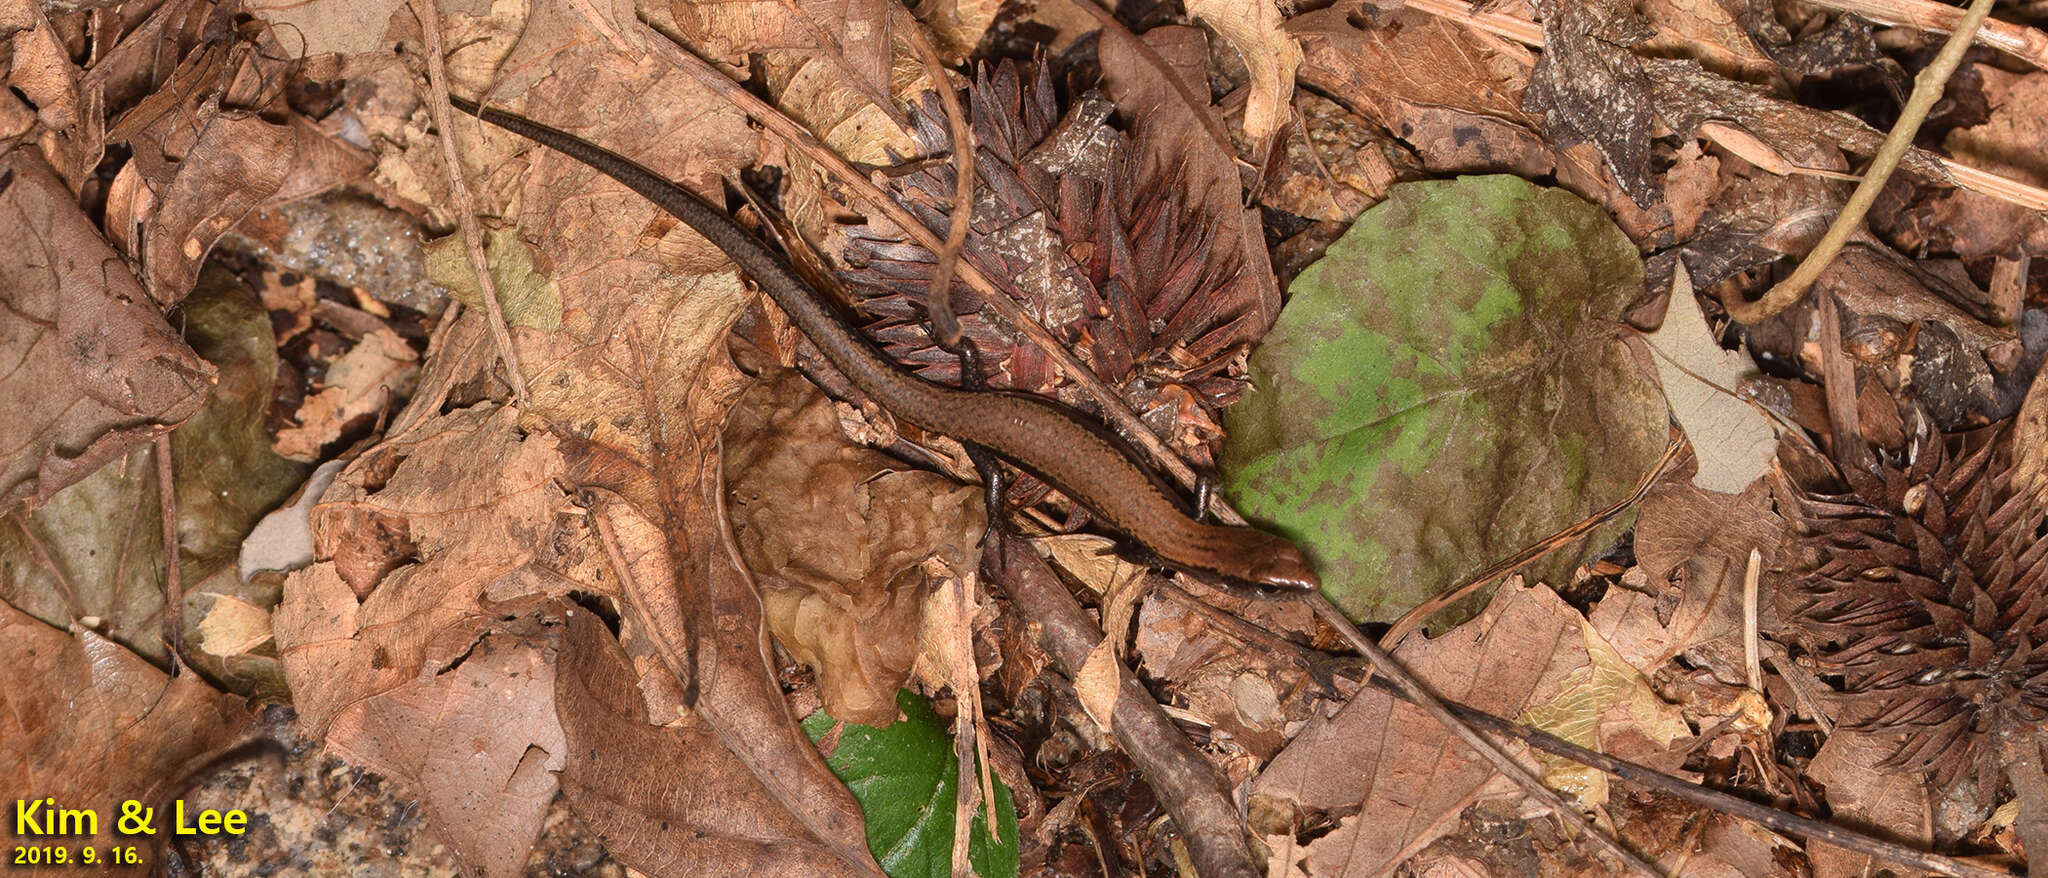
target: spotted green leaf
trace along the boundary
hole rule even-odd
[[[1625,495],[1657,457],[1666,437],[1665,406],[1655,381],[1629,349],[1616,317],[1644,282],[1637,250],[1600,209],[1569,193],[1504,175],[1398,185],[1293,283],[1291,300],[1251,363],[1255,387],[1227,415],[1225,486],[1246,512],[1306,544],[1331,599],[1357,620],[1385,620]],[[1551,582],[1567,576],[1588,545],[1601,547],[1619,531],[1617,521],[1572,551],[1559,552],[1528,572]]]

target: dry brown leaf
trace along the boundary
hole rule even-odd
[[[1858,825],[1883,827],[1900,842],[1924,846],[1932,841],[1927,829],[1937,803],[1930,801],[1927,787],[1922,777],[1882,767],[1898,752],[1898,734],[1876,734],[1851,728],[1846,723],[1837,725],[1806,768],[1809,777],[1826,787],[1828,801],[1837,820]],[[1816,878],[1853,878],[1871,873],[1883,864],[1867,855],[1816,843],[1808,848]]]
[[[417,379],[419,353],[393,331],[381,326],[333,361],[324,376],[314,386],[318,389],[305,399],[294,416],[297,425],[278,431],[273,444],[278,454],[289,458],[308,461],[320,459],[322,448],[338,439],[356,420],[384,413],[395,399],[409,396]]]
[[[212,602],[199,624],[199,642],[203,643],[206,653],[224,657],[235,657],[248,654],[273,638],[270,610],[234,596],[200,591],[195,597]]]
[[[244,6],[249,14],[297,35],[304,42],[297,48],[305,57],[335,52],[350,55],[370,54],[382,48],[394,13],[406,7],[406,0],[379,0],[372,2],[357,0],[256,0]]]
[[[836,719],[882,728],[897,717],[896,695],[915,659],[928,579],[923,566],[926,558],[942,554],[955,571],[973,568],[986,517],[979,491],[925,470],[906,470],[879,451],[855,445],[843,438],[831,400],[793,370],[779,370],[747,390],[726,422],[724,452],[730,518],[741,555],[757,575],[769,628],[796,659],[817,669],[826,711]]]
[[[1297,827],[1314,814],[1357,814],[1364,819],[1345,819],[1339,828],[1302,849],[1310,875],[1373,876],[1397,866],[1396,854],[1412,845],[1418,847],[1455,827],[1455,818],[1495,773],[1424,711],[1376,689],[1364,689],[1331,719],[1314,718],[1251,785],[1252,806],[1291,815]],[[1522,587],[1503,584],[1481,615],[1432,641],[1409,640],[1395,654],[1438,694],[1497,715],[1515,716],[1561,691],[1566,674],[1586,664],[1580,616],[1545,586]]]
[[[121,802],[132,799],[156,811],[153,824],[168,835],[165,807],[206,763],[247,741],[252,720],[238,697],[220,693],[193,672],[172,678],[125,648],[88,630],[68,633],[46,625],[0,601],[0,664],[9,675],[0,691],[0,781],[0,795],[12,803],[53,799],[57,807],[89,809],[98,815],[98,833],[88,840],[104,854],[112,845],[147,846],[150,837],[116,836]],[[18,844],[41,845],[65,839],[14,836],[18,823],[10,818],[0,830],[0,840],[13,852]],[[76,875],[80,868],[74,865],[19,874]],[[159,863],[160,856],[144,851],[143,863]]]
[[[722,255],[688,227],[584,166],[463,117],[452,127],[482,209],[512,215],[555,293],[536,306],[557,309],[511,328],[531,390],[520,441],[508,423],[486,431],[505,451],[464,450],[480,489],[533,476],[574,489],[591,504],[590,528],[567,527],[552,505],[544,522],[509,516],[526,538],[510,549],[498,541],[499,522],[469,544],[447,538],[455,518],[430,521],[354,499],[332,507],[355,517],[356,544],[341,546],[335,561],[303,571],[311,609],[336,605],[352,623],[353,586],[370,590],[362,609],[404,603],[407,592],[449,596],[445,603],[469,607],[480,589],[494,602],[573,589],[616,597],[641,688],[657,696],[663,722],[685,707],[785,810],[752,819],[795,821],[803,835],[852,872],[874,872],[856,804],[795,723],[767,663],[768,644],[758,591],[737,558],[725,520],[717,447],[720,427],[746,380],[724,356],[726,330],[751,299]],[[492,100],[608,146],[667,175],[715,192],[717,176],[748,164],[755,139],[738,112],[668,65],[612,53],[597,29],[623,33],[639,25],[539,13],[508,57],[461,57],[457,78],[492,82],[498,69],[561,71],[522,89],[501,86]],[[437,442],[445,421],[472,415],[464,409],[448,417],[410,411],[398,420],[404,432],[369,454],[395,474],[455,450],[407,446]],[[419,667],[423,640],[472,642],[468,617],[425,600],[392,662]],[[487,375],[488,357],[443,358],[431,363],[423,385],[453,388]],[[678,788],[718,787],[712,757],[668,751]],[[410,149],[394,173],[428,179],[440,173],[431,147]],[[634,837],[643,850],[611,846],[622,859],[657,857],[667,840],[648,833]],[[467,315],[449,333],[449,346],[487,344]],[[564,453],[514,460],[510,452],[558,441]],[[439,556],[463,562],[461,569],[432,569]],[[346,630],[326,634],[323,642],[348,643]],[[572,747],[570,773],[589,753]],[[415,554],[421,562],[382,573]],[[667,818],[643,813],[649,827]]]
[[[1649,77],[1632,47],[1652,34],[1630,3],[1607,0],[1595,3],[1536,0],[1545,34],[1545,50],[1530,75],[1523,108],[1543,118],[1543,133],[1553,148],[1562,149],[1583,142],[1596,146],[1617,183],[1638,206],[1648,208],[1662,200],[1660,182],[1651,169],[1650,139],[1654,113]]]
[[[1344,10],[1334,8],[1301,14],[1287,21],[1286,30],[1300,40],[1305,54],[1300,72],[1302,81],[1326,93],[1339,95],[1394,133],[1403,134],[1406,115],[1418,107],[1438,107],[1527,127],[1534,121],[1520,109],[1529,68],[1520,60],[1504,55],[1466,29],[1436,16],[1402,11],[1362,28]]]
[[[1301,39],[1305,58],[1299,74],[1303,82],[1327,94],[1340,95],[1414,149],[1429,172],[1442,174],[1507,172],[1533,177],[1552,174],[1557,158],[1532,130],[1539,121],[1520,110],[1530,70],[1527,61],[1503,52],[1497,44],[1440,17],[1409,11],[1384,14],[1363,27],[1341,8],[1306,13],[1289,20],[1287,30]]]
[[[1302,61],[1302,50],[1295,38],[1283,29],[1281,12],[1272,0],[1188,0],[1185,11],[1219,33],[1242,58],[1250,75],[1249,90],[1243,121],[1246,137],[1254,144],[1266,143],[1287,121],[1296,72]]]
[[[326,740],[331,753],[405,783],[416,794],[433,833],[489,878],[508,878],[522,873],[567,759],[567,745],[556,715],[553,654],[560,629],[525,615],[517,623],[497,625],[451,666],[351,705],[335,718]]]
[[[1074,676],[1073,683],[1076,696],[1083,709],[1099,728],[1108,729],[1112,727],[1112,721],[1121,686],[1123,668],[1116,654],[1113,641],[1106,638],[1090,650],[1080,669]]]
[[[562,724],[574,757],[562,775],[562,786],[571,803],[621,861],[639,871],[660,875],[728,874],[833,876],[874,874],[845,861],[840,853],[809,834],[811,828],[791,815],[791,803],[728,747],[699,713],[651,717],[636,682],[638,675],[613,637],[591,612],[571,609],[567,614],[567,633],[555,686]]]
[[[0,190],[0,241],[19,258],[0,261],[0,283],[16,316],[0,339],[6,361],[15,364],[0,381],[0,410],[10,413],[0,426],[0,446],[10,450],[0,468],[0,506],[42,502],[135,446],[169,430],[199,411],[217,371],[185,345],[162,319],[121,257],[108,247],[65,186],[33,150],[14,150],[0,160],[0,178],[13,181]]]
[[[370,157],[295,116],[280,125],[254,115],[228,114],[208,107],[189,122],[167,114],[163,126],[195,125],[201,132],[166,177],[144,176],[156,195],[155,212],[146,218],[142,236],[150,293],[162,305],[179,302],[196,280],[202,261],[219,237],[257,208],[306,197],[363,176],[371,169]],[[139,160],[144,150],[164,148],[154,127],[134,140]]]
[[[1638,7],[1646,22],[1657,30],[1655,37],[1645,42],[1644,50],[1662,53],[1683,53],[1733,75],[1745,73],[1764,74],[1774,72],[1775,66],[1759,47],[1745,25],[1745,20],[1757,14],[1753,0],[1648,0]],[[1761,14],[1771,15],[1767,5]]]
[[[813,78],[827,93],[854,92],[882,111],[881,122],[894,112],[895,91],[892,64],[895,41],[889,3],[876,0],[723,0],[709,3],[671,2],[662,10],[672,17],[674,30],[707,56],[739,66],[753,53],[768,53],[769,68],[783,68],[771,77],[780,81],[771,89],[780,95],[794,78]],[[799,110],[798,117],[820,133],[831,125],[818,125],[821,120]],[[796,105],[816,108],[809,100]]]
[[[1643,336],[1654,357],[1655,367],[1672,414],[1687,435],[1695,460],[1693,483],[1701,488],[1727,494],[1741,493],[1766,472],[1775,453],[1777,437],[1773,423],[1743,395],[1744,383],[1761,377],[1748,354],[1721,348],[1695,301],[1689,274],[1682,265],[1675,268],[1668,308],[1658,331]]]
[[[1003,4],[993,0],[949,0],[918,5],[913,8],[919,19],[932,29],[936,46],[948,60],[968,57],[981,42],[984,35],[995,22]]]
[[[553,437],[521,433],[512,410],[482,406],[449,414],[404,437],[388,440],[361,455],[335,479],[311,514],[318,562],[289,576],[274,620],[277,642],[304,730],[313,739],[325,738],[336,717],[360,703],[456,666],[481,635],[498,627],[497,604],[531,595],[562,596],[579,584],[562,581],[546,564],[558,562],[548,538],[566,501],[553,480],[561,465]]]
[[[106,142],[104,98],[97,83],[89,82],[72,60],[65,36],[52,26],[40,3],[17,2],[0,14],[7,24],[0,27],[0,34],[10,35],[11,59],[3,81],[12,90],[17,90],[35,106],[35,119],[43,129],[36,145],[73,192],[81,189],[103,156]]]
[[[1695,461],[1689,453],[1661,476],[1642,502],[1636,525],[1636,556],[1644,575],[1647,593],[1613,588],[1589,615],[1593,629],[1610,642],[1629,665],[1644,674],[1653,674],[1671,659],[1707,642],[1740,636],[1742,582],[1750,550],[1761,551],[1769,570],[1786,526],[1773,510],[1768,480],[1758,480],[1741,493],[1732,495],[1700,488],[1691,481]],[[1742,682],[1741,668],[1716,668],[1730,682]]]

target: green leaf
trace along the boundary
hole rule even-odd
[[[869,848],[891,878],[949,878],[951,867],[958,765],[945,724],[921,697],[899,689],[898,704],[905,717],[883,730],[849,723],[844,726],[836,747],[826,760],[836,775],[850,788],[864,811]],[[990,793],[996,800],[1000,840],[989,838],[984,806],[977,808],[969,849],[973,870],[982,878],[1015,878],[1019,871],[1019,830],[1011,793],[998,779]],[[821,710],[802,720],[803,729],[816,742],[834,726],[834,720]]]
[[[1365,215],[1292,285],[1292,299],[1251,363],[1255,386],[1226,416],[1225,486],[1247,512],[1302,542],[1319,568],[1327,595],[1356,620],[1385,620],[1623,496],[1658,457],[1666,436],[1665,406],[1656,383],[1631,353],[1616,317],[1643,285],[1642,265],[1634,247],[1600,209],[1562,190],[1542,188],[1515,177],[1494,176],[1405,184]],[[1580,557],[1562,551],[1527,571],[1552,582],[1567,576]],[[1592,535],[1590,546],[1604,546],[1627,523],[1615,522]]]

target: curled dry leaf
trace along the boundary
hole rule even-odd
[[[0,192],[0,241],[20,258],[0,261],[0,289],[8,289],[11,308],[24,319],[10,320],[0,345],[12,367],[0,382],[0,409],[10,413],[0,426],[0,446],[12,450],[0,464],[0,505],[38,504],[122,454],[196,414],[215,380],[215,369],[179,340],[149,301],[124,260],[107,246],[66,187],[33,150],[15,150],[0,160],[0,180],[12,180]]]
[[[640,676],[604,624],[588,611],[570,609],[560,666],[554,678],[562,726],[575,757],[562,774],[562,787],[581,817],[606,839],[607,847],[629,866],[653,874],[770,874],[830,876],[879,874],[846,862],[838,851],[818,841],[771,784],[720,739],[719,731],[697,711],[671,716],[650,713],[636,682]]]
[[[658,11],[672,17],[674,30],[708,56],[737,65],[759,52],[775,81],[771,88],[779,95],[787,89],[810,93],[824,100],[800,102],[798,116],[815,130],[828,129],[841,120],[838,114],[859,112],[849,105],[862,100],[881,110],[883,123],[897,105],[892,83],[892,52],[897,42],[892,35],[891,4],[882,0],[841,0],[831,3],[789,3],[776,0],[749,0],[742,2],[664,4]],[[833,118],[818,118],[813,112],[822,110]]]
[[[298,460],[318,460],[324,447],[340,438],[357,419],[366,419],[386,411],[395,399],[409,396],[417,379],[418,353],[391,329],[379,327],[333,361],[316,385],[317,390],[304,400],[294,417],[297,425],[278,431],[275,442],[279,454]]]
[[[973,569],[986,516],[979,491],[932,472],[902,469],[884,454],[846,441],[830,399],[792,370],[778,370],[743,394],[726,423],[724,450],[730,520],[741,555],[756,573],[769,626],[792,656],[816,669],[826,709],[836,718],[881,728],[896,719],[896,692],[905,682],[916,654],[928,576],[922,566],[927,557],[942,555],[953,570]]]
[[[1105,30],[1102,35],[1101,56],[1105,90],[1132,121],[1136,141],[1156,151],[1141,157],[1148,168],[1180,167],[1190,199],[1189,212],[1218,218],[1218,234],[1212,246],[1224,254],[1235,252],[1240,263],[1237,278],[1217,300],[1247,303],[1230,327],[1256,339],[1277,319],[1280,301],[1256,208],[1242,207],[1239,198],[1241,184],[1236,159],[1225,142],[1198,132],[1221,132],[1215,109],[1209,105],[1191,106],[1183,95],[1207,96],[1207,50],[1202,32],[1191,28],[1161,27],[1145,32],[1142,46],[1124,32]],[[1186,88],[1175,90],[1169,77],[1179,77]],[[1162,70],[1152,58],[1163,58],[1168,66]]]
[[[193,284],[205,255],[221,235],[258,208],[312,195],[366,174],[371,169],[368,156],[324,133],[295,115],[288,123],[276,124],[255,116],[223,116],[198,121],[203,132],[168,179],[148,180],[158,194],[154,213],[146,219],[143,237],[150,292],[158,302],[176,303]]]
[[[1251,76],[1243,123],[1246,136],[1254,144],[1265,144],[1288,119],[1296,72],[1302,60],[1302,50],[1295,38],[1282,27],[1282,15],[1272,0],[1189,0],[1186,12],[1220,33],[1243,60]]]

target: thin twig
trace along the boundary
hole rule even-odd
[[[1743,582],[1743,641],[1746,677],[1749,688],[1760,696],[1763,691],[1759,621],[1759,589],[1762,559],[1758,549],[1752,548],[1748,555]]]
[[[700,58],[642,23],[649,44],[657,55],[692,76],[831,173],[869,206],[891,221],[919,245],[936,254],[944,249],[943,242],[890,196],[801,125],[756,96]],[[1024,311],[1011,297],[1001,291],[968,259],[956,264],[960,279],[982,296],[984,303],[1008,324],[1042,350],[1062,373],[1099,404],[1102,415],[1120,432],[1144,450],[1152,463],[1183,487],[1192,488],[1196,482],[1195,473],[1138,419],[1121,396]]]
[[[1527,794],[1552,809],[1557,815],[1613,854],[1630,871],[1648,878],[1664,878],[1660,870],[1603,832],[1580,810],[1566,801],[1532,772],[1478,732],[1370,638],[1366,637],[1321,592],[1312,592],[1304,597],[1313,611],[1334,629],[1378,671],[1393,681],[1405,699],[1421,708],[1502,773],[1521,786]]]
[[[73,622],[88,615],[63,570],[51,555],[43,542],[29,526],[29,522],[18,506],[8,512],[8,517],[16,523],[25,541],[40,564],[49,571]]]
[[[183,592],[178,516],[172,461],[172,447],[169,431],[154,436],[153,453],[157,478],[165,570],[163,637],[172,661],[174,675],[184,666],[183,655],[184,650],[182,618]]]
[[[1475,11],[1473,5],[1462,0],[1408,0],[1405,7],[1455,21],[1482,33],[1502,37],[1539,49],[1545,44],[1538,24],[1501,13]],[[2032,210],[2048,210],[2048,190],[1954,162],[1942,156],[1930,154],[1925,158],[1941,167],[1953,183],[1968,190]],[[2038,66],[2048,67],[2048,33],[1993,20],[1980,27],[1980,42],[2011,51]],[[1861,13],[1862,6],[1879,7],[1887,0],[1815,0],[1818,5]],[[1904,8],[1946,10],[1950,22],[1961,16],[1963,11],[1922,0],[1897,0]],[[1983,36],[1994,31],[2002,34],[1995,42]],[[1924,29],[1945,32],[1949,28],[1928,26]]]
[[[495,349],[505,369],[516,403],[523,408],[528,402],[527,389],[521,366],[509,334],[484,248],[482,233],[476,219],[475,203],[467,184],[455,142],[451,111],[447,101],[448,87],[440,22],[436,0],[411,0],[410,4],[420,23],[424,40],[430,90],[425,101],[435,125],[442,134],[440,144],[455,214],[473,270],[478,281]]]
[[[940,250],[935,251],[936,263],[927,294],[927,316],[938,344],[947,351],[959,352],[961,342],[961,327],[950,297],[951,286],[972,217],[976,146],[964,111],[937,52],[924,33],[922,25],[903,6],[892,6],[907,22],[904,32],[918,52],[946,113],[951,140],[955,174],[954,200],[947,236]]]
[[[1685,446],[1683,437],[1673,437],[1655,466],[1643,475],[1631,493],[1612,505],[1526,547],[1509,557],[1489,566],[1454,588],[1431,597],[1405,613],[1394,622],[1380,640],[1381,646],[1391,649],[1437,612],[1498,579],[1576,540],[1640,502],[1662,474],[1678,457]]]
[[[1922,123],[1938,99],[1992,6],[1992,0],[1972,0],[1970,7],[1931,64],[1916,77],[1913,91],[1860,181],[1825,234],[1788,278],[1776,284],[1759,300],[1750,304],[1731,297],[1723,303],[1731,318],[1748,325],[1769,319],[1801,299],[1827,268],[1851,236],[1862,225],[1867,212],[1909,148]]]
[[[1752,821],[1775,831],[1870,855],[1917,870],[1964,878],[2011,878],[2007,873],[1916,849],[1793,814],[1667,775],[1654,769],[1591,750],[1546,733],[1453,701],[1443,704],[1459,718],[1490,733],[1513,737],[1538,750],[1601,770],[1624,781],[1684,799],[1735,817]],[[1368,683],[1382,690],[1406,699],[1394,681],[1374,675]]]
[[[950,640],[947,683],[954,691],[956,702],[953,732],[953,744],[956,761],[956,787],[954,819],[954,837],[951,852],[952,875],[956,878],[973,878],[969,847],[975,805],[982,800],[990,804],[988,827],[993,834],[1000,831],[994,808],[993,788],[986,779],[987,760],[977,752],[980,741],[979,729],[984,721],[978,701],[978,672],[974,666],[971,626],[973,613],[967,596],[966,575],[954,572],[941,587],[946,590],[948,617],[940,622]]]

